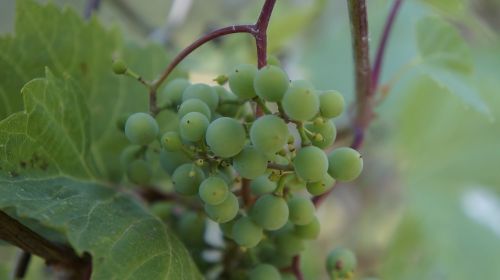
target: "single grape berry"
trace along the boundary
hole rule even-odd
[[[237,115],[241,108],[243,104],[240,103],[237,96],[223,87],[221,86],[214,86],[213,88],[217,93],[219,97],[219,107],[217,108],[217,112],[221,114],[223,116],[229,117],[233,117]]]
[[[320,225],[319,221],[317,217],[314,217],[312,221],[307,224],[303,225],[296,225],[294,228],[294,233],[299,237],[303,239],[312,240],[316,239],[319,235],[320,231]]]
[[[345,103],[343,96],[338,92],[333,90],[328,90],[330,91],[325,91],[321,92],[319,96],[320,100],[320,115],[328,119],[337,117],[342,113],[344,109]]]
[[[191,160],[185,153],[180,151],[170,152],[165,150],[161,150],[160,153],[160,166],[164,169],[167,174],[172,175],[173,173],[180,165],[191,162]]]
[[[249,276],[249,280],[281,280],[281,276],[279,271],[273,266],[269,264],[265,264],[261,263],[262,264],[259,264],[250,271]]]
[[[179,106],[182,102],[182,97],[184,90],[191,84],[188,80],[181,78],[177,78],[167,83],[167,85],[158,93],[157,100],[159,107],[169,104],[176,106]]]
[[[266,115],[257,119],[252,125],[250,131],[250,137],[251,141],[255,148],[265,154],[271,154],[276,152],[283,148],[284,145],[286,145],[288,138],[288,127],[284,121],[280,118],[276,116],[272,115]]]
[[[219,225],[220,229],[224,235],[225,236],[232,239],[232,230],[234,226],[235,222],[236,224],[237,219],[232,219],[231,221],[224,223],[220,223]]]
[[[136,184],[140,185],[144,185],[149,183],[152,175],[152,171],[151,166],[149,163],[144,160],[139,159],[133,161],[128,164],[127,171],[127,176],[130,181]]]
[[[250,214],[251,218],[259,225],[266,230],[275,230],[279,229],[284,226],[287,222],[289,217],[289,210],[286,201],[282,198],[271,194],[267,194],[260,197],[255,203],[252,207]]]
[[[280,255],[287,256],[291,257],[297,255],[304,250],[305,246],[304,241],[292,231],[288,231],[278,235],[275,240],[276,244],[277,251]]]
[[[125,74],[127,71],[127,67],[123,60],[115,60],[112,65],[112,69],[115,74],[120,75]]]
[[[333,187],[335,183],[335,179],[332,178],[329,174],[325,174],[325,175],[321,181],[310,183],[307,184],[307,190],[311,195],[316,196],[320,195],[324,193],[328,190]]]
[[[211,111],[215,111],[218,105],[219,101],[219,96],[211,86],[204,84],[193,84],[188,86],[184,91],[182,95],[182,101],[184,102],[190,99],[199,99],[206,103],[211,110]]]
[[[236,217],[239,209],[239,205],[237,197],[230,191],[227,197],[221,204],[215,205],[205,204],[204,210],[210,218],[214,221],[218,223],[226,223],[230,221]]]
[[[178,132],[173,131],[169,131],[169,132],[164,133],[162,137],[161,138],[161,143],[163,148],[168,151],[173,152],[181,150],[182,146],[182,141]]]
[[[187,113],[194,112],[198,112],[206,116],[207,119],[210,120],[212,115],[210,109],[206,103],[199,99],[189,99],[181,103],[178,112],[178,114],[180,118],[184,117]]]
[[[212,152],[217,156],[224,158],[233,157],[242,151],[246,141],[246,133],[242,124],[236,120],[228,117],[222,117],[213,121],[208,127],[206,133],[206,141]]]
[[[123,168],[126,169],[129,163],[137,159],[142,155],[144,151],[142,146],[138,145],[130,145],[132,146],[128,146],[121,152],[120,157],[120,162]]]
[[[179,235],[179,237],[183,240],[185,244],[189,244],[197,247],[204,245],[204,237],[206,228],[206,224],[205,220],[203,216],[191,211],[187,211],[181,215],[177,228]]]
[[[233,166],[235,170],[239,173],[241,177],[248,179],[253,179],[264,174],[267,169],[267,158],[259,151],[252,147],[247,147],[233,158]]]
[[[338,148],[332,151],[328,157],[329,165],[328,169],[328,173],[335,179],[339,181],[346,182],[352,181],[357,178],[360,174],[363,168],[363,160],[359,152],[351,148],[345,147],[341,147],[343,148]]]
[[[316,116],[319,111],[320,102],[319,98],[312,87],[307,86],[307,82],[297,81],[293,81],[290,85],[283,98],[282,102],[283,108],[287,116],[294,120],[299,121],[306,121],[310,120]]]
[[[353,252],[347,249],[343,248],[336,248],[335,250],[331,251],[327,258],[326,263],[326,267],[331,279],[347,279],[351,278],[357,265],[357,261],[355,256]]]
[[[300,178],[308,183],[313,182],[319,181],[323,179],[328,170],[328,159],[325,153],[320,149],[314,146],[309,146],[303,148],[299,150],[293,162],[294,167],[297,174]]]
[[[263,232],[262,228],[255,224],[250,218],[246,217],[242,217],[237,220],[232,229],[232,238],[241,246],[247,248],[252,248],[256,246],[260,242],[263,237]]]
[[[316,139],[315,137],[311,137],[311,141],[313,145],[318,147],[322,149],[325,149],[329,147],[334,143],[336,136],[336,128],[333,122],[329,120],[323,122],[313,123],[306,125],[306,128],[313,133],[321,135],[321,139]]]
[[[281,63],[278,57],[274,55],[268,55],[267,62],[268,65],[272,65],[274,66],[281,67]]]
[[[261,98],[267,101],[276,102],[281,101],[285,93],[288,89],[289,85],[289,79],[286,73],[280,68],[272,65],[269,65],[262,68],[256,73],[254,81],[254,87],[257,95]]]
[[[289,214],[289,218],[292,223],[296,225],[305,225],[309,223],[314,219],[315,215],[315,207],[311,200],[304,197],[295,196],[291,199],[288,202]]]
[[[202,170],[194,164],[188,163],[180,166],[176,169],[172,175],[172,180],[175,190],[179,193],[185,195],[194,195],[198,193],[198,189],[200,184],[206,178]]]
[[[276,182],[272,181],[269,179],[269,175],[262,175],[251,181],[250,186],[252,193],[256,195],[260,195],[267,194],[272,192],[276,189],[277,185]]]
[[[229,86],[232,92],[240,98],[245,100],[250,99],[256,96],[255,90],[253,84],[255,76],[257,72],[256,66],[247,64],[243,64],[236,67],[230,75],[228,76],[229,80]]]
[[[159,132],[159,127],[155,119],[149,114],[140,112],[132,114],[127,120],[125,126],[125,134],[129,141],[135,144],[146,145],[152,142],[157,136]]]
[[[212,205],[217,205],[223,202],[227,198],[229,191],[227,183],[221,178],[213,176],[206,179],[201,183],[199,190],[199,195],[202,200],[206,203]]]
[[[190,112],[183,117],[180,121],[179,127],[180,135],[184,140],[194,142],[202,140],[205,135],[209,122],[205,115],[198,112]]]

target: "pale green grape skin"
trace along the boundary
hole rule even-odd
[[[288,176],[286,183],[287,187],[292,191],[297,191],[306,188],[306,182],[299,177],[295,174],[292,176]]]
[[[346,147],[341,147],[343,148],[338,148],[332,151],[328,157],[329,163],[328,173],[335,179],[342,182],[347,182],[351,181],[355,179],[359,176],[362,171],[363,167],[363,160],[359,152],[353,149]]]
[[[214,86],[213,88],[217,93],[219,97],[219,105],[217,109],[217,112],[226,117],[233,117],[237,115],[242,105],[241,104],[237,104],[238,100],[238,97],[231,92],[225,89],[224,87],[220,86]]]
[[[180,121],[179,125],[179,129],[180,135],[184,140],[194,142],[202,140],[209,125],[209,122],[205,115],[198,112],[190,112],[183,117]]]
[[[259,196],[265,194],[271,193],[275,190],[277,186],[276,182],[270,180],[268,175],[262,175],[258,177],[251,181],[250,186],[252,193]]]
[[[232,92],[236,95],[241,99],[245,100],[250,99],[256,96],[256,93],[253,84],[254,79],[257,72],[257,66],[247,64],[243,64],[236,67],[231,73],[228,77],[229,86]]]
[[[120,75],[124,74],[127,72],[128,68],[125,63],[124,61],[120,60],[115,60],[112,65],[112,69],[115,74]]]
[[[268,162],[266,157],[259,151],[252,147],[245,147],[239,154],[233,158],[233,166],[235,170],[239,173],[241,177],[248,179],[254,179],[262,175],[266,172]]]
[[[232,229],[233,229],[235,222],[236,224],[237,219],[232,219],[231,221],[224,223],[220,223],[219,225],[220,229],[224,235],[225,236],[229,238],[233,239],[232,233]]]
[[[131,143],[142,145],[146,145],[152,142],[157,136],[159,132],[159,127],[155,119],[150,115],[146,113],[139,112],[131,115],[127,120],[125,126],[125,134]]]
[[[188,211],[181,215],[177,228],[180,237],[185,243],[191,246],[202,246],[204,243],[204,238],[206,227],[206,223],[204,217],[194,212]]]
[[[120,157],[120,161],[123,168],[126,169],[129,163],[137,159],[142,155],[141,150],[142,152],[143,147],[139,145],[132,145],[128,146],[121,152]]]
[[[182,78],[177,78],[167,83],[165,87],[159,93],[157,99],[158,104],[160,107],[168,103],[172,105],[177,106],[182,103],[182,96],[184,91],[190,84],[189,80]]]
[[[311,195],[316,196],[320,195],[324,193],[328,190],[333,187],[336,181],[329,174],[325,174],[324,178],[320,181],[307,184],[307,190]]]
[[[168,173],[166,174],[172,175],[176,168],[183,164],[191,162],[191,159],[184,153],[180,151],[172,152],[167,151],[165,150],[161,150],[160,153],[160,166]]]
[[[331,146],[334,142],[336,138],[336,134],[337,134],[336,128],[333,122],[329,120],[326,120],[326,121],[320,124],[313,123],[311,124],[306,125],[306,128],[310,131],[314,133],[318,133],[322,135],[322,140],[319,141],[311,137],[311,141],[313,145],[318,147],[322,149],[325,149]]]
[[[239,203],[237,198],[234,194],[230,192],[225,200],[221,203],[217,205],[213,205],[205,204],[204,210],[210,218],[214,221],[221,224],[229,222],[237,216],[239,209]]]
[[[278,152],[287,143],[288,137],[288,128],[285,122],[280,118],[276,116],[272,115],[266,115],[257,119],[252,125],[250,129],[250,138],[252,143],[254,147],[260,151],[265,154],[270,154]]]
[[[261,263],[251,270],[249,274],[249,280],[280,280],[282,279],[280,273],[274,266],[267,264],[265,264]]]
[[[227,198],[229,191],[227,183],[221,178],[213,176],[206,179],[201,183],[199,190],[199,195],[202,200],[206,203],[212,205],[217,205],[223,202]]]
[[[224,158],[233,157],[242,151],[246,141],[246,133],[242,124],[236,120],[228,117],[222,117],[213,121],[208,127],[206,133],[206,141],[212,152],[217,156]]]
[[[193,84],[188,86],[184,91],[182,95],[182,101],[184,102],[190,99],[199,99],[203,101],[203,102],[207,104],[211,111],[215,111],[218,105],[219,101],[219,96],[211,86],[204,84]]]
[[[309,223],[314,219],[315,215],[315,207],[311,200],[304,197],[300,197],[296,196],[289,200],[288,202],[289,214],[289,218],[292,223],[296,225],[305,225]]]
[[[328,170],[328,159],[325,153],[320,149],[314,146],[309,146],[303,148],[299,150],[296,156],[293,161],[293,165],[298,176],[303,180],[308,183],[315,182],[319,181],[323,179]]]
[[[357,261],[356,257],[352,251],[344,248],[337,248],[330,252],[327,258],[326,263],[326,267],[328,272],[333,279],[342,279],[351,275],[351,277],[357,265]]]
[[[237,220],[232,229],[232,237],[236,243],[243,247],[248,248],[253,248],[262,240],[263,236],[263,232],[262,228],[255,224],[250,218],[246,217],[242,217]]]
[[[272,65],[278,67],[282,68],[281,67],[281,63],[278,57],[274,55],[269,55],[267,59],[267,63],[268,65]]]
[[[288,206],[286,202],[283,198],[275,196],[271,194],[267,194],[260,197],[255,203],[252,207],[250,214],[251,218],[259,225],[266,230],[277,230],[284,226],[287,222],[289,217],[289,211]]]
[[[310,223],[303,225],[296,225],[294,228],[294,233],[299,237],[303,239],[310,240],[314,240],[318,238],[320,231],[320,223],[317,217],[314,217],[312,221]]]
[[[212,115],[210,109],[206,103],[199,99],[189,99],[181,103],[178,112],[179,119],[183,117],[187,114],[191,112],[198,112],[206,116],[207,119],[210,120]]]
[[[288,89],[289,85],[289,79],[286,73],[280,68],[272,65],[268,65],[260,69],[257,73],[254,80],[254,87],[257,95],[261,98],[267,101],[273,102],[277,102],[281,101],[285,93]]]
[[[152,175],[152,171],[151,166],[149,163],[144,160],[139,159],[133,161],[128,164],[127,171],[127,176],[130,181],[136,184],[140,185],[144,185],[149,183]]]
[[[181,149],[183,145],[182,141],[178,132],[173,131],[169,131],[169,132],[164,133],[162,137],[161,138],[161,143],[163,148],[168,151],[173,152],[181,150]]]
[[[345,101],[342,95],[338,91],[330,90],[321,92],[319,96],[320,100],[320,115],[328,119],[337,117],[341,115],[344,109],[345,105]]]
[[[278,253],[285,256],[292,256],[297,255],[302,251],[303,251],[305,247],[304,242],[303,240],[291,231],[278,235],[275,240]]]
[[[168,202],[160,201],[162,202],[157,202],[151,205],[150,208],[151,212],[159,218],[163,220],[169,220],[172,216],[172,211],[175,206],[172,203]]]
[[[290,85],[283,98],[282,103],[283,108],[287,116],[293,120],[300,121],[307,121],[312,119],[318,114],[320,106],[319,98],[312,87],[305,86],[307,83],[294,81]]]
[[[190,163],[187,163],[180,166],[176,169],[172,175],[172,181],[175,189],[178,193],[189,196],[197,194],[199,187],[201,183],[205,178],[204,172],[200,168],[194,164]]]

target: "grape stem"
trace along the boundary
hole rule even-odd
[[[296,255],[295,257],[294,255],[292,262],[291,269],[297,280],[304,280],[303,275],[300,268],[300,255]]]
[[[26,274],[31,260],[32,254],[26,251],[21,251],[18,256],[17,258],[15,267],[13,275],[14,275],[14,279],[24,279],[26,275]]]

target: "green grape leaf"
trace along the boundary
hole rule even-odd
[[[444,13],[449,14],[458,15],[463,13],[466,9],[468,4],[468,0],[420,0],[423,2],[435,8]]]

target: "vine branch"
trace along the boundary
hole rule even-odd
[[[31,253],[25,251],[21,251],[16,261],[16,264],[14,270],[14,274],[13,272],[14,279],[24,279],[26,275],[29,265],[31,258]]]

